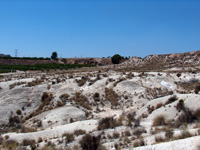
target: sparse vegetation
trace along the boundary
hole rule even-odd
[[[118,99],[118,95],[117,94],[113,89],[105,88],[105,96],[108,101],[110,101],[112,106],[115,107],[113,106],[118,106],[119,104]]]
[[[177,97],[175,94],[174,96],[170,97],[166,103],[164,104],[166,105],[171,103],[179,99]]]
[[[65,137],[66,144],[67,143],[69,143],[73,141],[74,139],[74,133],[65,133],[61,136]]]
[[[64,94],[60,95],[60,97],[59,97],[62,101],[64,103],[67,101],[70,96],[70,95],[66,93],[62,93]]]
[[[138,140],[133,143],[134,147],[144,146],[145,144],[144,139],[142,138]]]
[[[187,130],[183,130],[180,135],[176,136],[175,135],[175,139],[183,139],[194,136],[188,131]]]
[[[89,134],[86,134],[86,135],[82,137],[81,141],[79,142],[81,146],[82,150],[96,150],[101,146],[100,141],[100,136],[93,136]]]
[[[98,130],[102,130],[116,127],[121,125],[119,121],[115,119],[112,118],[114,117],[107,117],[105,118],[104,118],[99,121]]]
[[[92,108],[90,105],[87,97],[78,92],[74,93],[76,94],[71,98],[71,101],[73,101],[80,105],[81,106],[89,110],[93,109]]]
[[[100,101],[100,94],[96,92],[95,94],[94,92],[93,99],[96,101]]]
[[[76,136],[82,135],[86,134],[86,131],[84,130],[78,129],[80,130],[75,130],[74,133]]]
[[[166,125],[166,120],[164,116],[162,115],[160,115],[154,118],[152,126],[159,126]]]

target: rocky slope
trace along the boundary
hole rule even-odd
[[[199,136],[200,133],[198,121],[199,117],[198,113],[200,104],[200,95],[195,93],[199,84],[200,77],[199,73],[192,73],[188,72],[182,73],[150,72],[141,73],[139,72],[117,72],[111,70],[107,72],[87,72],[65,73],[56,74],[52,73],[32,73],[10,74],[1,78],[0,87],[1,87],[0,96],[0,116],[1,132],[4,139],[2,144],[5,149],[11,140],[19,143],[18,148],[33,149],[36,145],[38,150],[46,147],[50,147],[54,149],[74,149],[72,148],[82,149],[81,141],[87,133],[95,137],[101,136],[100,142],[103,148],[112,149],[126,149],[141,146],[150,145],[154,145],[152,148],[158,149],[155,144],[162,142],[168,142],[176,140],[193,136]],[[155,125],[156,117],[162,115],[165,121]],[[173,149],[172,146],[165,144],[167,149]],[[197,141],[192,149],[196,149],[198,145]],[[170,137],[166,136],[169,131],[172,135]],[[187,136],[182,137],[184,132],[187,132]],[[27,139],[30,143],[26,145]],[[188,138],[188,143],[192,138]],[[11,131],[14,133],[6,133]],[[151,146],[146,147],[151,149]]]
[[[175,68],[179,67],[183,69],[183,71],[185,67],[191,67],[192,65],[193,69],[196,67],[199,69],[200,59],[200,51],[193,51],[195,52],[179,53],[172,54],[158,55],[150,55],[144,58],[134,57],[127,61],[121,64],[121,66],[132,67],[139,69],[148,70],[162,70],[176,67]]]

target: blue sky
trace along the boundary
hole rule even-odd
[[[50,57],[53,51],[57,51],[59,57],[104,57],[111,56],[115,54],[119,54],[123,56],[137,56],[144,57],[151,54],[158,54],[175,53],[200,50],[200,0],[0,0],[0,53],[10,54],[14,57],[15,49],[18,49],[18,56],[21,57]]]

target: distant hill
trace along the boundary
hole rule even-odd
[[[7,55],[5,54],[4,54],[0,53],[0,57],[11,57],[8,53]]]
[[[129,67],[137,69],[150,70],[161,70],[176,67],[184,67],[195,66],[199,66],[200,64],[200,51],[192,51],[194,52],[178,53],[170,54],[154,55],[150,55],[144,58],[134,57],[124,62],[119,65],[121,67]]]

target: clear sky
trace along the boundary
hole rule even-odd
[[[175,53],[200,50],[200,0],[0,0],[0,53],[15,55],[15,49],[18,49],[18,57],[50,57],[53,51],[57,51],[59,57],[103,57],[112,56],[115,54],[119,54],[123,56],[137,56],[144,57],[151,54],[158,54]]]

